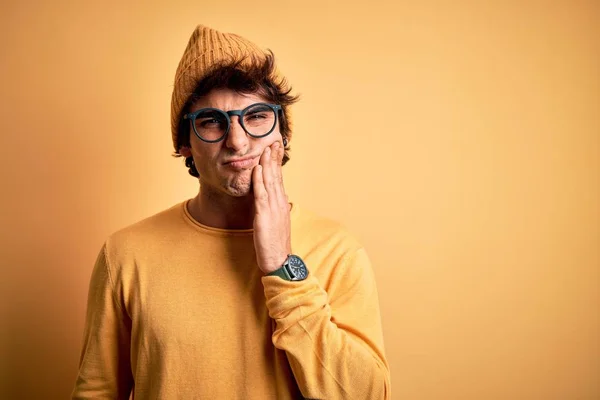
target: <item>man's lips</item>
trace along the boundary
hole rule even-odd
[[[242,169],[251,167],[254,163],[254,160],[258,157],[254,156],[249,156],[251,157],[246,157],[234,159],[228,161],[224,163],[225,166],[236,169]]]

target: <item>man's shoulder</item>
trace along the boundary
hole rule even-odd
[[[302,207],[298,207],[297,212],[293,219],[294,229],[294,235],[299,236],[305,241],[311,242],[314,244],[327,244],[328,246],[337,247],[341,246],[346,248],[346,250],[355,250],[362,247],[360,240],[353,231],[340,221],[309,209]]]
[[[181,202],[120,229],[110,234],[105,242],[112,247],[127,248],[133,248],[144,247],[171,240],[175,231],[183,226],[182,208],[184,203]]]
[[[292,210],[293,214],[292,219],[300,228],[307,229],[316,229],[320,231],[342,231],[347,230],[341,222],[304,206],[300,206],[295,203]]]

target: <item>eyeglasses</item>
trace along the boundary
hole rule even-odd
[[[204,142],[213,143],[223,140],[229,132],[231,125],[231,116],[238,115],[239,123],[247,134],[254,138],[261,138],[270,134],[276,127],[278,111],[282,110],[282,106],[273,104],[261,103],[255,103],[241,110],[235,110],[225,111],[215,108],[203,108],[191,113],[184,115],[183,119],[189,121],[197,137]]]

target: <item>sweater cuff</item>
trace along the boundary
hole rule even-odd
[[[315,276],[310,273],[305,280],[299,281],[287,281],[279,277],[273,276],[264,276],[261,278],[263,283],[266,300],[266,304],[270,317],[277,320],[289,317],[294,313],[298,313],[297,317],[301,318],[311,312],[322,307],[327,304],[327,293],[321,287]]]

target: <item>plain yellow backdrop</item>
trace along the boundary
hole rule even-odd
[[[196,194],[197,185],[180,160],[171,157],[169,110],[174,72],[193,28],[198,22],[226,32],[236,32],[275,52],[279,65],[303,99],[294,108],[295,127],[290,163],[284,168],[286,187],[293,201],[344,223],[361,238],[372,258],[378,282],[387,355],[391,368],[394,399],[420,400],[471,399],[600,399],[600,3],[596,1],[453,1],[395,2],[289,1],[53,2],[8,0],[0,8],[1,239],[0,312],[2,399],[67,399],[75,379],[81,343],[88,281],[94,259],[107,234]]]

